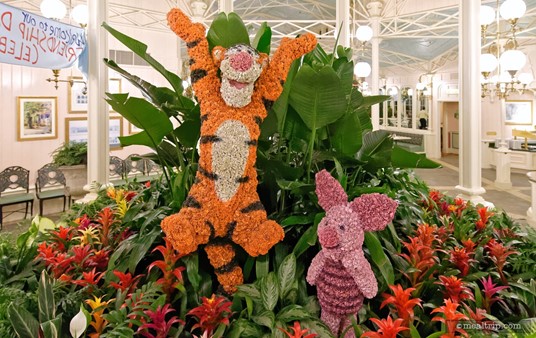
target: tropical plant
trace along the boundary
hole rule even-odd
[[[87,142],[66,142],[56,149],[51,153],[53,159],[53,163],[59,166],[69,166],[83,164],[87,163]]]

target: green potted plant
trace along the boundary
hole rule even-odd
[[[67,184],[70,188],[71,194],[76,197],[84,194],[83,186],[87,183],[87,142],[65,142],[51,153],[53,160],[52,162],[60,167],[65,176]]]

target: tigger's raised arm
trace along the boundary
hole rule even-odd
[[[270,61],[268,67],[259,80],[265,88],[264,99],[267,101],[275,101],[280,95],[283,89],[283,85],[291,65],[294,60],[297,59],[313,50],[316,46],[317,42],[316,37],[312,34],[308,33],[295,39],[283,38],[279,47]]]
[[[205,27],[200,23],[193,23],[189,17],[183,13],[180,9],[174,8],[167,14],[168,25],[186,44],[190,61],[191,79],[192,85],[198,100],[202,101],[209,98],[214,92],[219,90],[220,79],[217,76],[217,70],[212,57],[209,51],[209,46],[205,34]]]

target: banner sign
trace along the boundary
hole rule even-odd
[[[0,3],[0,63],[4,63],[35,67],[51,69],[67,68],[73,65],[86,46],[86,40],[85,33],[83,28],[65,24],[7,5]]]

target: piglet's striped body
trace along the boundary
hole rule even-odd
[[[318,277],[316,284],[319,301],[323,310],[332,313],[340,315],[347,315],[357,313],[363,303],[363,296],[353,278],[351,274],[346,270],[341,262],[330,259],[326,259],[323,269]]]

